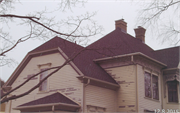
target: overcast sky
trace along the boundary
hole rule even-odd
[[[74,15],[79,15],[83,14],[87,12],[92,12],[97,11],[97,14],[93,19],[97,21],[97,22],[104,27],[103,35],[99,35],[93,38],[92,37],[90,42],[94,42],[95,41],[114,30],[115,28],[115,20],[118,20],[123,18],[127,23],[127,33],[132,34],[130,35],[135,36],[134,32],[134,28],[135,28],[139,25],[136,25],[137,21],[137,17],[138,11],[140,8],[139,1],[135,1],[133,2],[130,0],[114,0],[116,1],[108,0],[91,0],[87,3],[86,3],[84,7],[73,8],[72,11],[73,9],[72,13],[67,11],[66,16],[69,15],[69,16]],[[45,6],[48,8],[53,9],[56,5],[57,7],[57,0],[53,2],[46,1],[42,0],[40,2],[34,1],[22,1],[20,5],[18,2],[15,6],[15,10],[13,11],[14,13],[22,15],[27,13],[31,11],[32,9],[37,11],[41,9]],[[20,44],[11,52],[8,55],[12,57],[19,63],[20,63],[27,53],[40,45],[46,41],[38,40],[30,40],[28,41]],[[155,50],[170,47],[170,45],[166,43],[167,44],[161,44],[160,40],[158,40],[154,37],[152,37],[151,33],[149,33],[147,28],[146,37],[146,41],[145,43]],[[19,64],[15,64],[11,66],[5,66],[0,68],[1,75],[0,76],[3,80],[7,80],[18,65]],[[15,25],[13,28],[9,27],[11,29],[9,30],[13,35],[14,37],[18,37],[20,33],[21,34],[25,34],[27,33],[23,30],[24,28],[17,29]],[[63,15],[57,13],[57,18],[55,19],[60,19]],[[54,37],[50,37],[50,39],[52,38]]]

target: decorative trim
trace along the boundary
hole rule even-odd
[[[167,66],[167,65],[163,63],[148,56],[140,52],[137,52],[133,53],[121,55],[110,57],[103,58],[92,60],[96,62],[97,62],[106,60],[118,58],[130,56],[136,55],[140,55],[147,58],[148,59],[149,59],[163,66]]]
[[[176,81],[180,82],[180,75],[176,74],[172,74],[174,75],[165,75],[165,82],[172,81],[176,80]]]

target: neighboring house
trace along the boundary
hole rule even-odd
[[[175,47],[156,51],[145,44],[145,29],[141,27],[135,28],[136,37],[129,35],[126,31],[126,23],[123,19],[115,22],[116,29],[107,35],[90,45],[83,51],[72,61],[65,65],[62,69],[55,73],[45,81],[43,82],[41,86],[29,94],[21,98],[10,101],[6,103],[6,113],[35,112],[56,112],[61,111],[84,112],[151,112],[156,110],[156,112],[170,109],[175,110],[180,109],[180,90],[179,81],[180,83],[179,70],[180,66],[179,61],[179,47]],[[72,58],[77,52],[85,48],[81,46],[58,37],[56,37],[29,52],[14,72],[4,86],[11,86],[13,88],[21,84],[25,80],[26,80],[31,76],[45,69],[63,64],[68,58]],[[32,79],[26,84],[16,91],[8,96],[20,94],[30,89],[53,70],[49,70]]]

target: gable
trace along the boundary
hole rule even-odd
[[[24,67],[18,75],[16,75],[16,77],[12,83],[12,88],[13,88],[19,85],[24,82],[24,81],[28,79],[28,77],[33,75],[41,71],[41,69],[44,69],[52,67],[62,65],[60,64],[64,63],[65,59],[58,53],[51,53],[53,54],[44,55],[36,57],[32,57],[29,61]],[[19,93],[21,93],[27,90],[28,90],[33,87],[33,86],[39,82],[39,75],[35,77],[28,82],[20,88],[21,89],[16,91]],[[48,71],[49,73],[51,72],[49,71]],[[32,85],[33,83],[34,85]],[[38,90],[37,88],[36,90]]]

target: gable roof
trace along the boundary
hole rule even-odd
[[[73,62],[84,75],[85,76],[86,76],[98,79],[109,82],[115,84],[117,84],[115,80],[103,69],[98,65],[93,62],[94,56],[97,53],[93,50],[89,50],[87,49],[79,54],[73,61]],[[52,39],[38,47],[30,52],[29,53],[37,52],[42,51],[47,49],[51,49],[55,48],[60,47],[60,48],[69,58],[76,54],[83,49],[85,48],[76,44],[63,39],[58,37],[56,37]]]
[[[33,101],[27,102],[29,103],[24,103],[24,104],[17,106],[19,107],[26,106],[39,105],[44,104],[42,105],[47,104],[62,103],[75,105],[79,105],[68,98],[61,94],[57,92],[58,93],[55,93],[51,95],[44,97]]]
[[[177,48],[165,49],[166,50],[155,51],[147,45],[140,40],[124,32],[119,28],[116,28],[115,30],[85,48],[86,49],[86,50],[79,54],[73,61],[73,62],[84,75],[90,77],[106,81],[112,83],[117,84],[115,80],[103,69],[97,64],[92,61],[99,58],[112,57],[114,56],[128,54],[133,53],[140,52],[167,65],[169,66],[167,67],[177,67],[177,63],[179,62],[179,52]],[[83,49],[84,49],[84,47],[78,45],[58,37],[54,38],[35,49],[30,52],[36,52],[54,48],[59,47],[60,47],[65,54],[69,57],[73,56],[74,54],[72,53],[76,53]],[[175,56],[170,56],[174,54],[173,53],[177,55]]]
[[[81,46],[63,39],[58,37],[57,36],[50,40],[33,50],[28,53],[28,54],[35,53],[40,53],[46,50],[56,49],[59,47],[69,58],[71,57],[83,49],[87,49],[86,50],[82,52],[72,61],[79,70],[86,76],[94,78],[108,82],[115,84],[117,84],[117,82],[103,69],[95,62],[93,62],[93,60],[101,58],[117,56],[118,55],[122,55],[139,52],[144,54],[163,63],[167,65],[168,68],[173,68],[178,66],[179,60],[179,47],[172,48],[161,50],[155,51],[140,40],[135,38],[132,36],[124,32],[119,28],[116,28],[116,29],[102,38],[95,42],[85,48]]]

